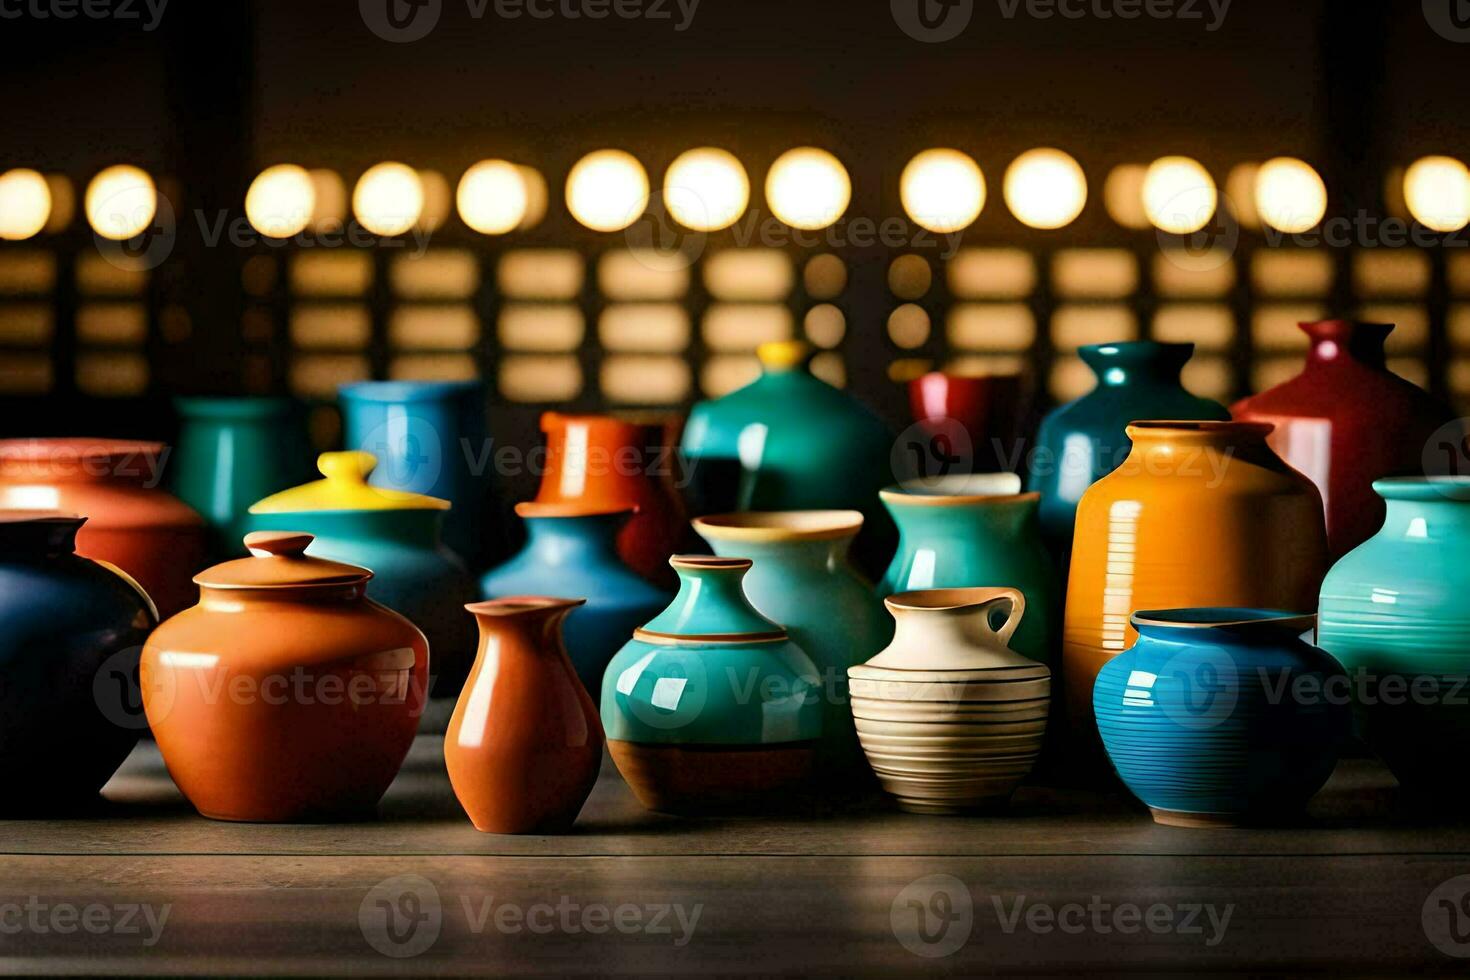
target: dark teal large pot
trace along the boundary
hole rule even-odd
[[[882,490],[881,498],[899,528],[899,546],[878,586],[877,594],[882,598],[896,593],[940,588],[1007,587],[1019,589],[1024,595],[1027,613],[1009,646],[1016,652],[1055,668],[1058,662],[1057,626],[1060,610],[1057,574],[1041,539],[1037,521],[1038,495],[1020,492],[1021,478],[1011,472],[952,476],[912,482]]]
[[[489,527],[492,511],[493,459],[486,426],[486,392],[480,382],[374,381],[345,385],[338,391],[343,415],[345,449],[368,451],[380,461],[370,480],[374,486],[427,495],[450,501],[452,506],[444,525],[444,542],[472,566],[478,568],[490,545]]]
[[[1383,759],[1406,788],[1425,795],[1459,797],[1470,795],[1462,778],[1447,768],[1446,759],[1463,757],[1470,748],[1470,477],[1407,477],[1376,480],[1372,487],[1386,502],[1386,519],[1378,532],[1339,560],[1328,573],[1321,588],[1318,641],[1348,670],[1360,734]]]
[[[143,642],[159,621],[152,603],[134,581],[110,565],[76,556],[73,541],[85,518],[51,512],[0,511],[0,786],[0,813],[17,814],[65,811],[92,800],[125,759],[146,726],[137,687],[137,666]]]
[[[1097,375],[1097,385],[1091,392],[1050,412],[1042,422],[1031,459],[1027,489],[1041,493],[1040,522],[1047,543],[1059,554],[1070,550],[1078,501],[1089,486],[1118,467],[1132,448],[1124,430],[1129,423],[1140,420],[1229,420],[1229,411],[1220,403],[1190,394],[1180,383],[1181,370],[1194,351],[1194,344],[1134,341],[1081,346],[1076,353]]]
[[[866,524],[857,548],[869,566],[874,555],[886,556],[893,538],[892,525],[877,503],[877,491],[893,480],[890,458],[895,438],[885,423],[854,397],[812,376],[807,369],[811,348],[797,342],[778,342],[761,345],[762,374],[756,381],[718,399],[698,403],[692,409],[682,437],[681,452],[691,464],[689,495],[692,513],[826,509],[853,509],[864,513]]]
[[[520,553],[483,575],[479,583],[483,599],[495,599],[523,595],[544,595],[587,599],[586,605],[567,617],[563,627],[566,647],[580,678],[595,701],[601,688],[603,672],[612,656],[634,631],[668,603],[670,595],[633,572],[622,560],[616,550],[617,535],[631,512],[626,510],[597,514],[577,513],[562,505],[523,502],[515,510],[525,521],[528,538]]]
[[[312,456],[300,409],[292,399],[261,397],[181,397],[174,402],[181,419],[180,434],[168,467],[176,496],[199,512],[209,524],[211,554],[220,559],[245,554],[241,541],[248,529],[247,508],[262,498],[309,478]]]
[[[1103,665],[1091,695],[1099,732],[1116,772],[1133,794],[1150,807],[1157,822],[1183,826],[1223,826],[1296,817],[1331,775],[1349,726],[1345,676],[1334,658],[1300,639],[1313,626],[1314,616],[1276,610],[1234,608],[1197,608],[1135,612],[1130,620],[1140,636],[1134,645]]]

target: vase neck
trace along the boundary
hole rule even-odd
[[[905,669],[978,669],[1030,663],[1007,647],[1025,613],[1025,596],[1017,589],[1006,587],[962,587],[898,593],[885,599],[885,605],[895,620],[894,644],[868,663],[873,666],[894,667]]]
[[[1447,496],[1440,498],[1406,499],[1387,498],[1385,519],[1378,535],[1411,541],[1461,541],[1470,523],[1470,501]]]
[[[475,616],[479,629],[480,639],[477,655],[481,658],[491,654],[498,656],[507,651],[520,651],[554,658],[566,656],[562,632],[565,619],[573,610],[585,604],[585,598],[562,598],[542,596],[514,596],[468,604],[465,608]],[[520,642],[506,642],[513,638]]]
[[[725,558],[702,556],[675,556],[670,562],[679,577],[679,589],[672,602],[657,616],[643,627],[643,631],[666,636],[717,636],[724,637],[757,636],[761,638],[784,635],[783,628],[759,613],[748,600],[743,589],[743,579],[753,563],[747,558]]]
[[[76,533],[87,518],[51,511],[15,511],[0,511],[0,556],[34,557],[50,557],[74,553]]]
[[[1149,341],[1137,341],[1083,346],[1078,349],[1079,356],[1095,372],[1100,387],[1125,387],[1144,382],[1160,384],[1179,384],[1182,368],[1192,355],[1194,348],[1193,343],[1164,343]]]
[[[534,551],[554,551],[560,556],[577,555],[596,561],[617,561],[616,542],[618,533],[627,518],[627,513],[525,517],[529,548]]]
[[[1393,324],[1361,322],[1338,319],[1300,323],[1299,327],[1307,334],[1310,343],[1307,358],[1307,366],[1334,365],[1352,362],[1375,368],[1385,368],[1385,341],[1394,328]]]

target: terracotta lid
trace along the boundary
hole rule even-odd
[[[376,456],[364,450],[322,453],[318,458],[318,468],[325,478],[276,493],[257,502],[249,508],[251,514],[338,511],[425,510],[448,510],[450,501],[425,495],[373,486],[366,480],[377,464]]]
[[[306,556],[305,551],[315,538],[312,534],[289,531],[257,531],[246,535],[243,539],[252,556],[218,564],[199,573],[193,580],[198,585],[221,589],[266,589],[346,585],[368,581],[374,573],[357,565]]]

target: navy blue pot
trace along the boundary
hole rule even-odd
[[[1134,612],[1131,621],[1139,634],[1138,642],[1102,667],[1092,693],[1099,732],[1116,772],[1133,794],[1152,809],[1156,822],[1184,826],[1228,826],[1297,815],[1330,776],[1351,721],[1346,674],[1331,656],[1299,638],[1314,625],[1315,617],[1274,610],[1231,608],[1199,608]]]
[[[673,595],[646,581],[625,565],[616,550],[616,536],[631,512],[573,515],[557,504],[520,503],[515,510],[526,522],[528,539],[522,550],[507,562],[483,575],[480,588],[486,600],[526,594],[587,599],[585,606],[573,611],[564,622],[564,640],[579,677],[594,699],[600,696],[603,673],[614,654],[631,638],[634,629],[643,625],[668,604]]]
[[[139,585],[112,566],[74,554],[75,535],[86,519],[56,512],[0,511],[0,786],[0,809],[8,814],[61,812],[92,801],[128,755],[146,726],[137,685],[137,667],[142,644],[159,619],[155,607]]]

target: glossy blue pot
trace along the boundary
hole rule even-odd
[[[1135,612],[1130,620],[1140,636],[1134,645],[1102,666],[1092,693],[1099,734],[1116,771],[1131,792],[1151,808],[1156,822],[1182,826],[1230,826],[1297,814],[1331,774],[1350,724],[1347,677],[1332,656],[1300,639],[1316,617],[1275,610],[1236,608],[1195,608]]]
[[[528,537],[523,549],[508,561],[484,574],[480,581],[482,598],[494,599],[520,595],[544,595],[587,599],[586,605],[565,619],[564,639],[577,673],[594,700],[600,695],[603,672],[612,657],[637,629],[667,605],[672,596],[631,571],[618,555],[615,540],[630,511],[573,515],[557,504],[518,503],[516,511],[525,521]]]
[[[0,786],[0,813],[42,813],[66,810],[92,800],[129,754],[146,725],[137,686],[137,666],[143,642],[158,621],[156,610],[140,586],[113,566],[75,555],[73,541],[85,518],[51,512],[0,511]]]
[[[472,567],[477,567],[491,545],[488,539],[492,492],[492,454],[486,427],[484,386],[478,382],[373,381],[344,385],[339,391],[346,449],[371,452],[379,461],[369,480],[373,485],[450,500],[452,507],[444,522],[443,541]]]

